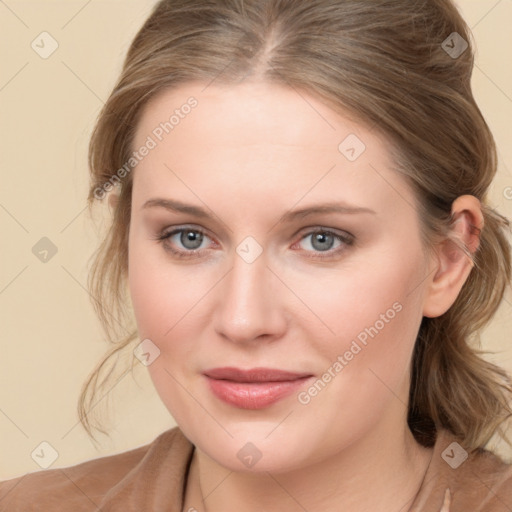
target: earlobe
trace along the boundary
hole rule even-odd
[[[469,275],[474,265],[472,260],[456,242],[447,238],[435,248],[434,270],[432,271],[429,283],[427,287],[424,304],[423,315],[432,318],[444,314],[454,303]],[[480,233],[483,228],[484,221],[480,202],[475,196],[465,195],[459,197],[453,202],[452,209],[453,222],[451,232],[452,236],[463,244],[472,255],[476,252],[480,243]]]

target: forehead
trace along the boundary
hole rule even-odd
[[[288,203],[306,194],[311,196],[339,192],[340,199],[347,194],[367,205],[378,198],[390,205],[397,203],[397,195],[408,196],[410,191],[401,177],[392,170],[393,164],[389,151],[390,143],[383,136],[354,120],[353,116],[341,116],[311,95],[285,86],[266,83],[246,83],[235,85],[210,85],[192,83],[162,92],[147,104],[139,121],[133,143],[135,151],[150,140],[152,148],[136,167],[134,187],[144,194],[156,193],[168,185],[170,192],[177,185],[183,189],[183,179],[197,192],[208,195],[211,191],[222,192],[233,201],[234,195],[249,194],[256,199],[270,198],[277,193],[288,195]]]
[[[198,142],[185,136],[180,138],[180,132],[193,130],[198,138],[204,136],[201,142],[207,144],[213,137],[217,143],[235,147],[261,144],[303,147],[319,146],[337,155],[340,138],[345,132],[361,131],[359,124],[348,119],[348,114],[342,118],[308,93],[280,85],[266,82],[245,82],[238,85],[207,85],[196,83],[187,84],[174,89],[161,92],[146,105],[137,130],[137,143],[167,121],[178,111],[171,123],[174,141],[182,143],[193,144]],[[189,110],[187,103],[191,97],[197,101],[197,105]]]

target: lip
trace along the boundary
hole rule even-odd
[[[208,381],[210,390],[216,397],[233,406],[244,409],[259,409],[269,406],[290,395],[303,386],[305,382],[312,378],[313,374],[299,373],[267,368],[256,368],[245,370],[232,367],[210,369],[202,373]]]

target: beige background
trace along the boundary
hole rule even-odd
[[[0,71],[0,157],[1,161],[0,216],[2,239],[0,274],[0,302],[2,341],[0,363],[0,480],[40,469],[30,455],[43,440],[51,444],[59,455],[52,467],[62,467],[145,444],[175,424],[155,392],[144,367],[137,368],[136,378],[124,377],[110,394],[112,440],[101,436],[102,448],[97,451],[78,422],[75,403],[83,380],[105,349],[102,332],[94,315],[85,289],[88,261],[98,242],[98,234],[85,209],[87,182],[86,151],[89,134],[99,110],[113,86],[130,41],[155,2],[148,0],[14,1],[0,2],[0,40],[3,50]],[[476,97],[496,137],[499,150],[500,170],[492,191],[491,203],[500,211],[512,219],[512,188],[506,198],[507,187],[512,187],[512,142],[510,132],[512,113],[512,0],[460,0],[458,4],[474,32],[478,51],[473,81]],[[498,352],[490,358],[512,371],[512,347],[510,342],[512,301],[510,291],[493,324],[483,333],[483,348]],[[31,43],[42,31],[48,31],[60,46],[48,59],[42,59],[31,47]],[[31,249],[42,237],[48,237],[59,250],[46,264],[38,260]],[[507,458],[511,453],[498,446]]]

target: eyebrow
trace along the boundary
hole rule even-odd
[[[286,213],[281,217],[280,222],[291,222],[298,219],[302,219],[308,216],[316,214],[328,214],[333,213],[350,214],[365,213],[376,214],[375,211],[365,207],[359,207],[342,203],[333,202],[315,205],[290,211]],[[159,198],[153,198],[148,200],[143,205],[141,209],[157,207],[163,208],[169,211],[180,213],[185,213],[200,218],[210,218],[210,213],[201,207],[188,204],[176,200]]]

